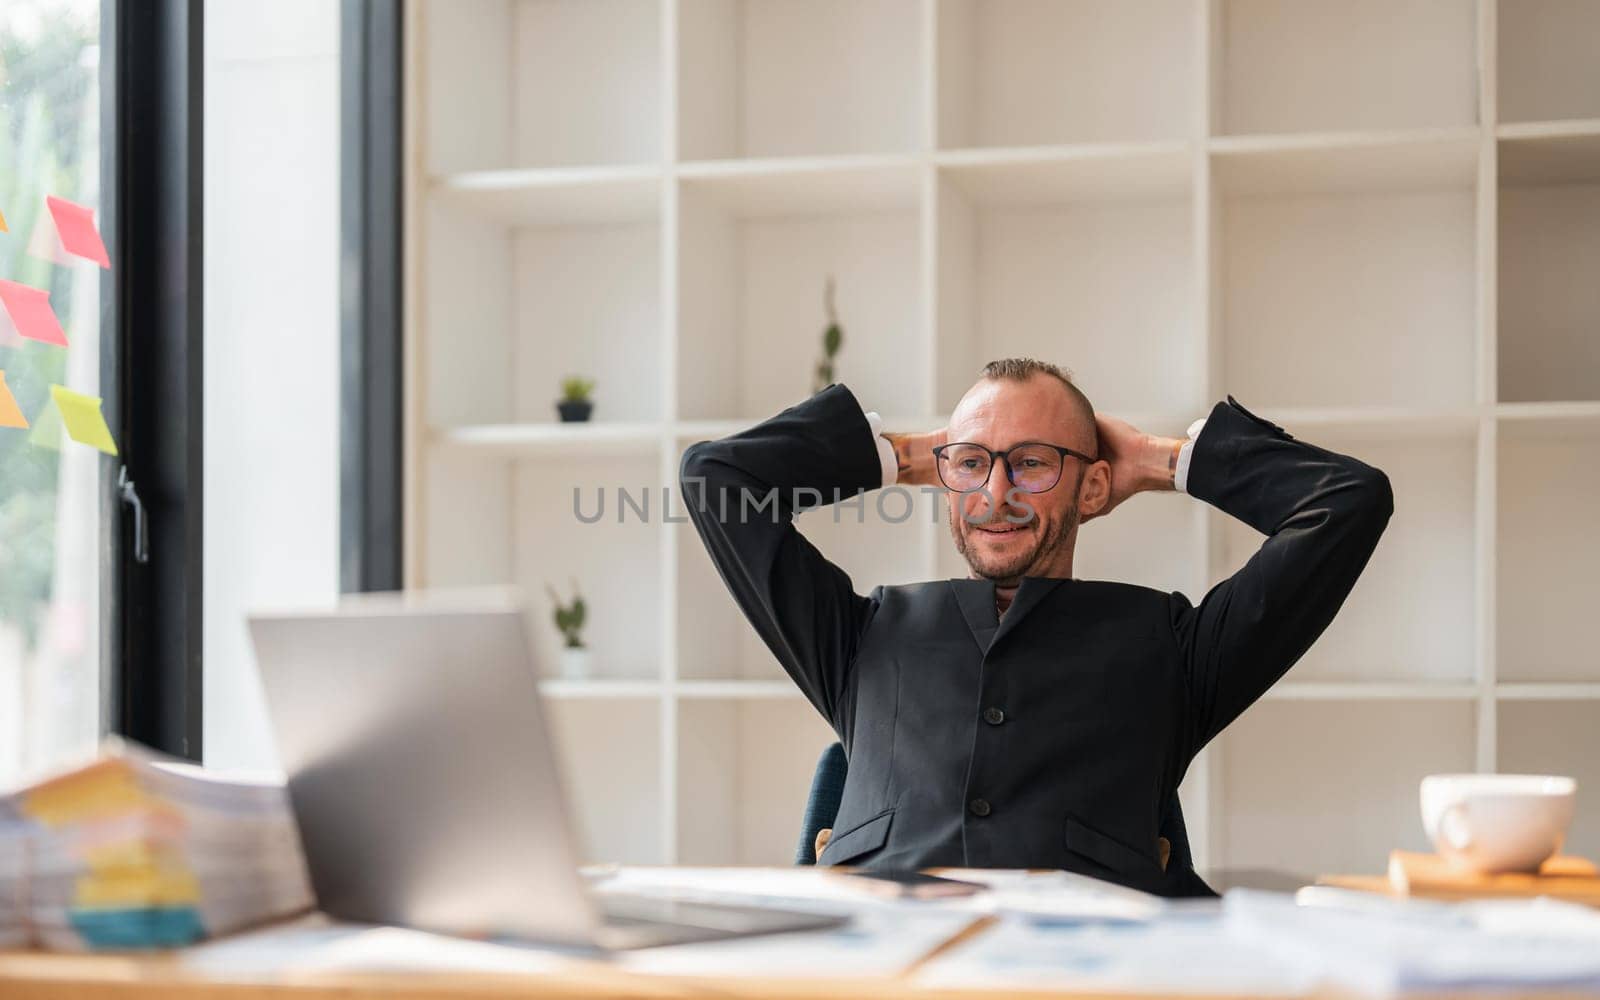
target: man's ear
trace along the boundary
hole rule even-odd
[[[1091,464],[1085,474],[1078,493],[1078,500],[1080,519],[1085,519],[1096,515],[1104,511],[1109,503],[1111,475],[1109,463],[1104,460],[1100,460]]]

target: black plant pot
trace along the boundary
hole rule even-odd
[[[593,406],[591,401],[561,401],[556,404],[562,422],[587,422],[592,414]]]

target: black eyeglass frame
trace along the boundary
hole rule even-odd
[[[1031,495],[1041,494],[1055,488],[1059,483],[1065,467],[1064,461],[1058,472],[1057,479],[1047,488],[1035,490],[1027,490],[1017,484],[1009,456],[1012,452],[1029,447],[1042,447],[1054,450],[1063,458],[1070,456],[1091,464],[1099,459],[1072,449],[1046,442],[1027,441],[1019,443],[1004,451],[996,451],[972,442],[950,442],[931,449],[935,457],[940,482],[948,489],[961,494],[979,492],[984,486],[963,490],[951,486],[944,478],[943,459],[945,450],[956,447],[974,448],[987,453],[990,459],[990,475],[995,461],[999,460],[1003,465],[1007,479],[1011,486]],[[988,483],[986,474],[984,482]]]

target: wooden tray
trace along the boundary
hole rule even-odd
[[[1600,907],[1600,871],[1593,862],[1580,857],[1559,855],[1546,861],[1538,873],[1515,873],[1484,875],[1456,870],[1438,855],[1395,850],[1391,852],[1387,876],[1337,875],[1319,877],[1318,884],[1376,892],[1387,895],[1446,900],[1548,897]]]

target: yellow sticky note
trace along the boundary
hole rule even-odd
[[[29,423],[21,412],[14,396],[6,384],[4,371],[0,369],[0,427],[25,429],[29,427]]]
[[[132,768],[126,761],[112,758],[100,760],[32,787],[23,793],[20,805],[22,814],[54,828],[68,823],[128,813],[153,804],[154,800],[140,785]]]
[[[58,385],[51,385],[51,393],[69,436],[75,441],[94,447],[107,454],[114,456],[119,453],[101,411],[102,399],[77,393]]]
[[[89,875],[76,880],[73,902],[79,907],[148,907],[200,902],[198,879],[189,871],[164,872],[148,871],[126,873],[118,875]]]

